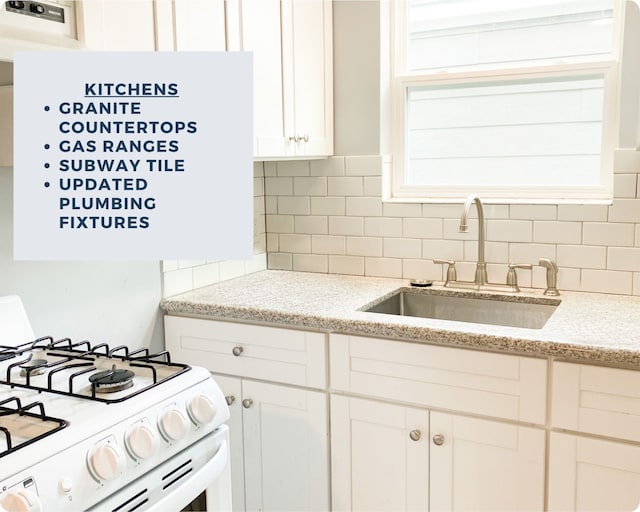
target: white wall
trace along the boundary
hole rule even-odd
[[[112,346],[124,344],[134,347],[149,347],[153,350],[161,350],[163,346],[163,334],[162,319],[158,307],[161,296],[161,281],[160,262],[30,262],[13,261],[13,202],[12,185],[13,169],[0,166],[0,295],[18,294],[22,299],[36,336],[50,335],[56,338],[69,337],[78,341],[86,339],[95,342],[105,342]]]

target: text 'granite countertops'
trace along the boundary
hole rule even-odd
[[[542,329],[530,329],[364,312],[359,310],[379,298],[409,285],[408,280],[266,270],[164,299],[160,308],[170,314],[202,316],[220,320],[237,320],[367,336],[373,336],[532,355],[551,356],[579,361],[590,361],[618,365],[640,367],[640,297],[570,292],[560,292],[561,303]],[[541,290],[527,290],[509,296],[543,298]],[[448,293],[478,295],[478,292],[467,292],[434,286],[433,289]]]

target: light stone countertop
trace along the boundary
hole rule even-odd
[[[576,361],[597,362],[618,366],[640,367],[640,297],[570,292],[560,292],[561,303],[542,329],[530,329],[364,312],[359,309],[400,288],[409,286],[408,280],[266,270],[164,299],[159,307],[168,314],[204,317],[213,319],[243,321],[359,335],[372,336],[531,355],[550,356]],[[540,290],[525,290],[517,295],[524,301],[531,297],[544,298]],[[436,284],[430,290],[455,293]],[[474,296],[479,292],[464,292]]]

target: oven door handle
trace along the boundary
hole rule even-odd
[[[205,489],[218,479],[229,463],[229,451],[228,440],[224,439],[216,453],[205,465],[186,481],[178,487],[173,489],[163,498],[151,506],[147,511],[150,512],[165,512],[168,510],[181,510],[184,506],[192,501]]]

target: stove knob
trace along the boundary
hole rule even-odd
[[[25,489],[20,489],[18,490],[9,490],[0,503],[0,510],[4,512],[39,512],[41,509],[41,504],[39,498],[31,492]]]
[[[123,452],[118,446],[113,443],[106,442],[102,442],[93,447],[88,456],[88,461],[89,467],[94,476],[100,480],[111,480],[124,470],[126,462],[125,456]]]
[[[189,414],[196,424],[204,425],[211,422],[214,418],[217,412],[214,404],[204,393],[196,396],[190,401],[187,409]]]
[[[163,435],[169,440],[177,441],[185,437],[189,428],[189,421],[182,412],[175,408],[173,408],[164,412],[159,419],[159,428]]]
[[[131,453],[138,459],[145,459],[155,455],[158,449],[159,440],[157,434],[151,430],[147,425],[136,425],[128,431],[126,438],[126,443]]]

